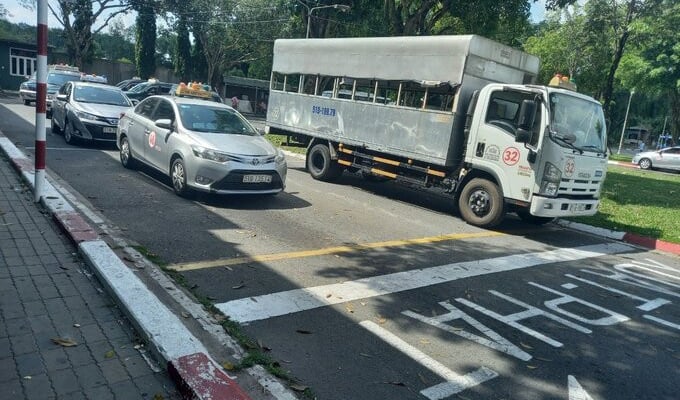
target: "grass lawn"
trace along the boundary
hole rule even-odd
[[[613,161],[630,162],[631,162],[632,158],[632,156],[625,154],[619,154],[613,153],[615,154],[610,154],[608,158]]]
[[[603,194],[599,212],[593,217],[574,218],[575,221],[613,230],[634,233],[674,243],[680,243],[680,174],[654,172],[609,165],[603,190]]]

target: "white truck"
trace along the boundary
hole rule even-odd
[[[440,189],[454,197],[463,220],[473,225],[489,228],[499,224],[507,212],[515,212],[525,221],[542,224],[555,218],[592,215],[597,212],[607,164],[605,117],[599,102],[575,91],[566,78],[556,78],[554,85],[542,86],[534,84],[540,63],[536,57],[476,35],[449,36],[324,39],[280,39],[275,42],[265,133],[285,135],[307,147],[306,166],[312,177],[319,180],[334,180],[345,170],[362,173],[367,179],[384,178]]]

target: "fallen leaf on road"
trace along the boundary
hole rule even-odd
[[[370,358],[374,357],[370,355],[365,353],[359,353],[361,356],[369,358]]]
[[[239,285],[233,286],[232,285],[232,289],[240,289],[246,286],[244,285],[246,284],[240,283]]]
[[[76,322],[73,326],[77,328],[80,328],[81,325],[77,323]]]
[[[68,338],[51,338],[52,342],[58,345],[60,345],[64,347],[70,347],[77,346],[78,343]]]
[[[402,382],[383,382],[383,383],[396,386],[400,386],[405,387],[406,385]]]
[[[535,369],[539,367],[531,365],[530,365],[527,365],[527,368],[531,369]]]
[[[306,330],[299,329],[295,331],[298,333],[303,334],[310,334],[313,332]]]
[[[520,345],[525,348],[529,349],[533,349],[534,348],[529,345],[522,342],[520,342]]]
[[[538,357],[535,358],[538,360],[547,362],[551,362],[554,360]]]
[[[113,358],[115,356],[115,352],[112,350],[108,351],[104,354],[104,357],[108,359],[109,358]]]
[[[31,380],[32,378],[32,376],[28,375],[29,376],[24,376],[23,379],[27,380]]]
[[[326,298],[330,298],[332,295],[333,294],[328,294],[327,293]]]
[[[294,390],[299,392],[303,392],[309,388],[305,385],[293,384],[289,386],[291,387],[290,388]]]
[[[186,312],[182,312],[181,315],[184,318],[188,318],[191,316]]]
[[[234,366],[232,363],[228,362],[224,362],[223,364],[222,362],[222,366],[225,370],[232,371],[233,371],[235,367]]]

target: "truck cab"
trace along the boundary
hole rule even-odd
[[[606,174],[607,157],[606,148],[606,127],[601,105],[591,98],[560,86],[515,85],[489,84],[476,94],[476,102],[472,105],[466,156],[467,169],[475,174],[486,175],[497,184],[508,210],[517,212],[522,219],[543,223],[559,217],[594,215],[598,208],[601,186]],[[462,194],[461,202],[480,218],[494,218],[495,212],[502,213],[506,210],[484,209],[486,189],[482,189]],[[481,203],[477,208],[469,206],[475,201]]]

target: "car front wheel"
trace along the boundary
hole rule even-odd
[[[51,130],[53,134],[58,134],[62,133],[61,127],[60,129],[58,125],[56,125],[55,120],[53,117],[51,120]]]
[[[639,162],[638,164],[640,168],[644,170],[648,170],[652,168],[652,163],[650,159],[648,158],[642,158]]]
[[[65,121],[64,134],[64,139],[67,144],[73,145],[75,144],[77,139],[74,135],[74,129],[73,125],[71,121]]]
[[[177,158],[172,162],[171,169],[171,178],[174,192],[178,195],[184,197],[188,194],[189,190],[187,186],[187,182],[186,171],[185,166],[181,158]]]

